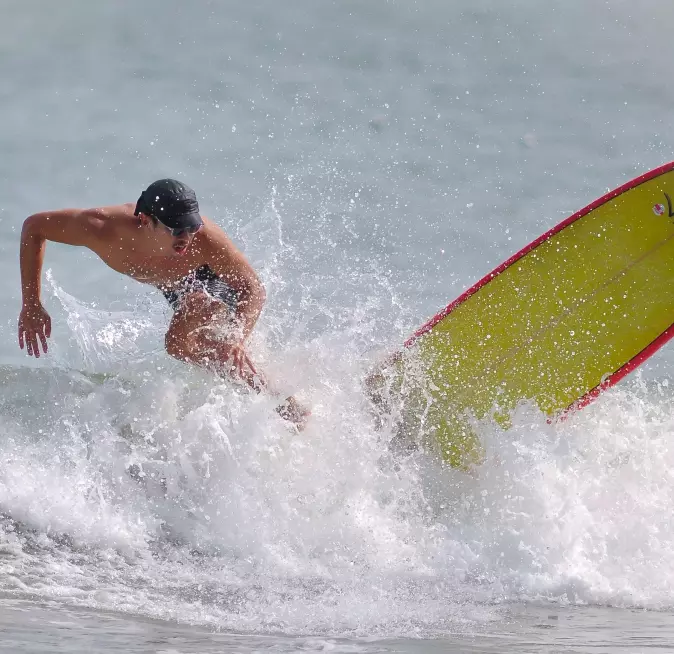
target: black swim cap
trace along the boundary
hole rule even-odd
[[[202,226],[203,222],[199,212],[199,207],[195,192],[187,185],[173,179],[163,179],[154,182],[142,193],[136,205],[134,215],[141,213],[152,216],[171,229],[179,229]]]

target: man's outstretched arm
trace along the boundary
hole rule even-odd
[[[43,351],[47,353],[47,339],[51,334],[51,319],[41,303],[41,274],[43,265],[46,241],[49,240],[79,246],[90,246],[102,230],[104,222],[95,210],[65,209],[56,211],[34,214],[24,221],[21,237],[20,250],[20,260],[22,295],[22,305],[18,327],[18,338],[21,349],[25,346],[29,355],[40,357],[40,343]]]
[[[209,250],[207,257],[210,266],[235,292],[237,296],[237,305],[235,318],[241,330],[241,342],[245,341],[253,330],[266,300],[266,292],[256,273],[245,257],[236,247],[226,235],[217,232],[207,246]]]

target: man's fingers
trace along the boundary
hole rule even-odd
[[[35,326],[27,325],[20,318],[18,328],[18,338],[20,349],[26,349],[28,355],[38,357],[41,355],[40,344],[42,345],[42,349],[46,354],[48,350],[48,345],[47,340],[51,334],[51,321],[47,315],[45,320],[39,323]]]
[[[39,345],[38,339],[37,332],[32,333],[32,341],[33,353],[36,358],[40,358],[41,352]]]
[[[30,334],[30,343],[33,355],[37,358],[41,357],[40,356],[40,351],[37,340],[36,333],[34,332]]]
[[[242,376],[244,375],[243,367],[244,365],[243,357],[243,353],[239,350],[237,350],[234,356],[235,366],[239,375]]]
[[[256,375],[255,370],[245,352],[244,347],[227,345],[222,348],[219,353],[221,362],[226,365],[231,375],[235,374],[245,379],[248,376],[245,369],[247,364]]]
[[[46,337],[42,331],[39,331],[38,334],[44,353],[47,353],[48,350]]]
[[[256,375],[257,371],[250,358],[246,355],[245,358],[245,362],[249,367],[253,374]]]
[[[230,360],[230,371],[234,372],[238,371],[238,359],[237,355],[238,353],[236,349],[231,349],[228,359]]]
[[[24,334],[26,349],[29,356],[33,356],[34,348],[35,344],[34,339],[34,335],[31,331],[26,330]]]

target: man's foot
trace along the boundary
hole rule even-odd
[[[308,418],[311,414],[311,410],[299,404],[293,396],[290,396],[280,405],[275,410],[282,418],[291,422],[301,431],[305,428]]]

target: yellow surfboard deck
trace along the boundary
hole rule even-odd
[[[606,195],[553,228],[491,272],[422,327],[407,341],[405,351],[392,359],[388,386],[403,407],[404,429],[407,435],[436,449],[450,465],[462,466],[479,461],[482,453],[471,423],[491,415],[504,427],[508,427],[510,414],[520,401],[532,401],[545,413],[556,417],[573,407],[580,407],[635,368],[674,335],[674,161],[640,177]]]

